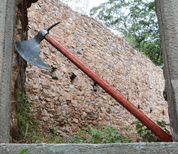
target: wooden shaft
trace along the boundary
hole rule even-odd
[[[151,120],[141,111],[137,108],[130,102],[121,94],[116,90],[102,78],[92,70],[84,63],[70,51],[55,39],[52,35],[48,34],[45,37],[46,40],[57,49],[66,57],[72,62],[86,74],[92,79],[109,94],[116,100],[133,115],[140,121],[157,136],[163,141],[166,142],[172,142],[172,138],[171,135],[170,135],[165,132],[157,125]]]

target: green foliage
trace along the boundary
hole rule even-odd
[[[138,119],[137,121],[136,121],[130,124],[132,125],[136,125],[136,129],[137,133],[139,133],[141,138],[143,139],[141,140],[137,139],[137,142],[141,141],[148,142],[159,142],[157,141],[161,142],[161,140],[151,132],[152,131],[145,127]],[[165,131],[170,134],[170,133],[166,128],[166,126],[170,126],[171,125],[167,124],[163,121],[158,121],[158,120],[156,121],[158,126],[159,126]]]
[[[31,148],[27,148],[29,149],[24,149],[18,154],[32,154],[30,153],[26,153],[26,151],[31,150],[33,149]]]
[[[98,127],[90,126],[87,127],[81,126],[83,129],[83,131],[80,131],[74,134],[75,135],[78,137],[77,139],[72,141],[71,143],[92,143],[96,144],[111,143],[129,143],[133,142],[132,140],[128,138],[128,135],[124,135],[120,133],[112,126],[107,126],[99,125]]]
[[[170,128],[170,124],[166,124],[166,122],[162,120],[163,121],[157,121],[159,120],[156,121],[158,126],[159,126],[165,131],[169,134],[171,133],[167,130],[166,126],[169,126]]]
[[[31,112],[33,112],[29,110],[29,106],[30,107],[34,105],[28,104],[28,99],[26,95],[22,96],[22,91],[21,93],[18,89],[17,91],[17,98],[18,104],[16,113],[18,125],[19,127],[19,139],[22,138],[27,137],[27,134],[29,137],[29,135],[34,133],[34,129],[36,131],[38,128],[35,126],[38,122],[34,120],[31,116]]]
[[[75,137],[75,139],[64,139],[60,137],[57,131],[57,127],[51,127],[49,131],[51,131],[49,133],[42,136],[42,133],[40,132],[40,128],[36,126],[38,122],[34,120],[31,116],[31,112],[28,107],[36,107],[27,103],[28,99],[25,94],[23,97],[21,91],[17,91],[17,99],[19,102],[19,104],[17,108],[17,119],[19,127],[19,139],[25,139],[26,142],[31,143],[35,143],[37,140],[41,142],[52,143],[91,143],[96,144],[117,143],[131,143],[133,142],[129,137],[128,135],[124,135],[120,133],[112,126],[106,126],[100,125],[96,127],[92,126],[89,126],[85,127],[81,125],[80,128],[81,126],[82,131],[77,131],[79,132],[73,134]],[[139,136],[143,139],[137,139],[137,142],[142,141],[150,142],[154,142],[161,141],[147,128],[139,121],[138,120],[134,122],[130,125],[136,125],[136,131],[141,135]],[[157,125],[159,125],[162,129],[168,133],[171,133],[167,130],[166,126],[170,126],[163,121],[158,121],[157,119]],[[22,150],[20,154],[26,153],[25,152],[30,149],[26,149]],[[123,128],[127,130],[130,128]],[[22,103],[23,100],[26,103]]]
[[[63,139],[58,135],[57,130],[55,127],[50,128],[50,132],[44,137],[40,131],[40,127],[37,126],[38,122],[31,117],[32,110],[31,112],[30,107],[32,107],[36,108],[37,107],[28,103],[28,99],[26,95],[22,96],[22,91],[21,93],[18,89],[17,92],[17,98],[18,104],[16,113],[19,130],[18,138],[15,139],[21,141],[22,141],[30,143],[34,143],[37,141],[51,143],[63,143],[67,142],[66,139]],[[26,150],[24,149],[25,150],[21,152],[23,152]]]
[[[135,48],[142,52],[148,57],[157,65],[162,65],[162,59],[160,46],[159,31],[156,13],[154,0],[150,2],[143,0],[128,0],[130,1],[122,0],[109,0],[106,2],[101,4],[97,7],[92,8],[90,11],[90,15],[92,15],[96,18],[103,21],[107,26],[113,29],[118,30],[120,31],[124,38],[128,39],[132,42],[131,46]],[[133,41],[130,40],[133,39]]]
[[[145,141],[152,142],[156,141],[154,140],[155,136],[149,129],[144,126],[141,122],[137,120],[138,121],[133,122],[131,125],[135,124],[136,125],[136,129],[137,133],[139,133],[141,138]],[[137,139],[137,141],[141,141],[139,140]]]
[[[139,50],[138,46],[139,48],[139,45],[136,40],[134,36],[130,34],[129,34],[124,37],[123,38],[133,47],[137,50]]]
[[[50,128],[50,132],[45,138],[45,142],[50,143],[67,143],[68,140],[66,139],[64,139],[60,137],[58,131],[57,133],[57,128],[56,127],[52,127]]]
[[[141,42],[139,47],[140,47],[139,49],[143,54],[151,59],[153,63],[154,63],[159,66],[161,66],[163,63],[162,56],[160,50],[161,52],[160,40],[157,40],[153,42],[152,41],[148,41],[143,43],[144,42]]]
[[[136,40],[136,38],[132,35],[128,34],[127,36],[123,37],[132,47],[141,52],[147,57],[151,59],[153,63],[154,63],[159,66],[162,66],[163,62],[161,52],[160,42],[159,38],[158,40],[153,42],[151,41],[142,42],[139,44]]]

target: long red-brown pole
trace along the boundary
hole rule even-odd
[[[116,90],[102,78],[92,70],[84,63],[70,51],[55,39],[52,35],[48,34],[45,37],[46,40],[57,49],[72,62],[86,74],[92,79],[100,86],[109,94],[116,100],[132,114],[138,119],[149,129],[163,141],[166,142],[172,142],[172,138],[171,135],[170,135],[165,132],[157,125],[151,120],[142,112],[137,108],[130,102],[121,94]]]

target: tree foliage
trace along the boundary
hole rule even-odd
[[[101,20],[109,27],[116,30],[119,30],[124,38],[133,42],[132,46],[142,52],[148,57],[157,65],[162,65],[162,59],[160,47],[159,31],[156,13],[155,8],[155,4],[154,0],[149,0],[151,1],[145,0],[109,0],[106,2],[101,4],[97,7],[95,7],[90,10],[90,15],[91,15],[100,20]]]

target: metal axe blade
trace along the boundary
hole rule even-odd
[[[52,70],[49,66],[44,63],[39,56],[39,55],[41,51],[39,47],[40,42],[44,39],[45,35],[49,33],[49,30],[53,28],[55,26],[61,22],[58,22],[54,24],[53,25],[46,29],[42,29],[35,37],[29,40],[24,41],[20,42],[14,42],[16,48],[18,52],[21,56],[24,59],[28,62],[38,67],[45,69]]]

